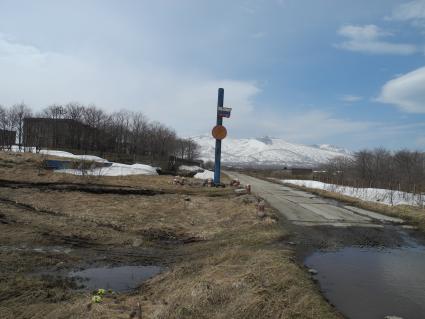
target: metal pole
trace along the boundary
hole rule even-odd
[[[221,161],[221,140],[216,139],[215,156],[214,180],[215,185],[221,184],[220,183]],[[219,87],[218,92],[217,114],[217,120],[216,125],[222,125],[223,120],[221,116],[218,115],[218,107],[223,107],[224,97],[224,89]]]

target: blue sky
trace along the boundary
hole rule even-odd
[[[174,127],[180,135],[187,136],[208,133],[213,126],[218,86],[225,88],[225,105],[233,108],[232,118],[225,121],[230,137],[253,137],[267,135],[305,144],[331,143],[354,150],[382,146],[394,149],[407,148],[425,150],[425,0],[406,1],[390,0],[248,0],[220,1],[193,0],[117,1],[0,0],[0,103],[7,106],[23,101],[37,110],[53,103],[64,104],[73,101],[96,105],[110,111],[125,109],[141,111],[148,117]]]

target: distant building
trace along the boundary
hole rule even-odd
[[[167,169],[171,171],[177,171],[178,169],[181,165],[190,166],[197,166],[202,167],[203,165],[203,161],[201,160],[193,160],[185,159],[174,156],[169,156],[168,167]]]
[[[312,177],[313,175],[313,170],[310,168],[289,168],[289,169],[285,167],[283,171],[290,175],[295,176]]]
[[[15,144],[16,144],[16,131],[2,130],[0,130],[0,147],[2,148],[6,147],[10,147]]]

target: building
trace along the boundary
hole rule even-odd
[[[16,131],[4,130],[0,130],[0,148],[9,148],[13,145],[16,144]]]
[[[166,168],[170,171],[176,171],[180,168],[179,167],[183,165],[188,166],[197,166],[202,167],[203,165],[203,161],[201,160],[195,160],[185,159],[174,156],[169,156],[168,167]]]
[[[310,168],[289,168],[289,169],[285,167],[283,171],[287,174],[294,177],[299,177],[312,178],[313,176],[313,170]]]

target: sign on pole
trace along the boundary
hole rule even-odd
[[[213,137],[217,140],[223,140],[227,135],[227,131],[225,127],[221,125],[218,125],[213,128],[212,133]]]
[[[218,107],[218,116],[229,118],[230,118],[231,110],[233,109],[226,107]]]
[[[216,126],[213,128],[212,133],[213,137],[216,139],[215,154],[214,179],[214,185],[220,185],[221,163],[221,141],[227,136],[227,132],[226,128],[222,125],[223,123],[223,117],[229,118],[231,113],[231,108],[223,107],[224,97],[224,89],[219,87],[218,92],[217,113],[217,117]]]

